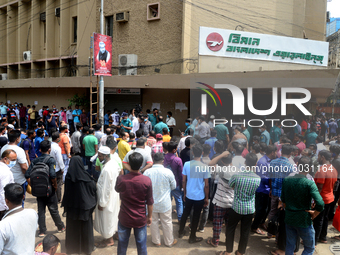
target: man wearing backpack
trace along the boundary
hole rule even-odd
[[[36,158],[37,158],[34,145],[34,139],[36,136],[36,134],[34,130],[31,129],[27,131],[27,138],[21,140],[20,147],[24,149],[28,165],[30,165],[30,162]]]
[[[49,210],[53,220],[58,229],[58,233],[64,232],[66,228],[64,224],[61,220],[58,210],[58,200],[56,195],[57,185],[56,173],[55,170],[56,166],[56,162],[54,158],[49,155],[51,150],[51,143],[47,140],[43,140],[40,145],[41,156],[33,160],[25,174],[25,176],[32,188],[32,195],[37,197],[38,213],[39,237],[45,237],[47,229],[46,228],[45,216],[46,206],[47,206]]]

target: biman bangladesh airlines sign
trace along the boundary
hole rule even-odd
[[[319,41],[280,36],[239,31],[204,27],[200,27],[199,42],[199,55],[203,55],[223,57],[240,58],[258,60],[262,60],[293,63],[320,66],[327,66],[328,62],[328,52],[329,46],[328,42]]]

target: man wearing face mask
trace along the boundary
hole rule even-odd
[[[172,116],[172,112],[170,111],[168,112],[167,113],[166,123],[168,126],[170,131],[170,135],[172,138],[173,134],[173,127],[174,129],[176,125],[176,121]]]
[[[268,131],[265,129],[267,129],[266,125],[263,125],[263,126],[259,128],[259,132],[261,133],[260,138],[260,142],[263,142],[267,144],[268,145],[269,145],[270,139],[270,135]]]
[[[7,106],[2,103],[4,102],[1,102],[0,105],[0,111],[2,119],[4,117],[6,117],[7,113],[8,106],[7,108]]]
[[[27,160],[25,154],[24,150],[18,146],[17,146],[20,140],[21,132],[18,130],[13,130],[8,133],[8,136],[9,144],[6,145],[2,147],[1,152],[1,156],[6,150],[10,149],[15,151],[17,155],[16,165],[15,163],[10,169],[14,178],[14,182],[22,186],[24,190],[24,194],[25,196],[27,185],[28,185],[25,176],[25,174],[28,168]],[[24,201],[23,199],[22,205],[24,206]]]
[[[14,178],[12,173],[10,169],[12,167],[16,164],[17,155],[15,151],[10,149],[8,149],[3,152],[1,156],[0,165],[0,221],[4,215],[6,210],[8,210],[8,208],[5,201],[4,191],[4,187],[8,184],[10,183],[14,183]]]
[[[100,176],[97,183],[97,197],[98,205],[95,210],[95,216],[94,229],[104,237],[105,239],[95,246],[102,248],[109,246],[113,246],[114,244],[113,236],[118,229],[118,215],[120,207],[119,194],[115,190],[116,181],[121,169],[120,168],[116,160],[110,158],[110,148],[106,146],[101,146],[98,152],[98,158],[100,162],[103,166]]]
[[[151,130],[152,132],[152,125],[150,121],[148,120],[148,116],[146,115],[141,115],[140,113],[139,117],[140,123],[140,129],[144,130],[143,131],[143,136],[147,137],[149,134]]]

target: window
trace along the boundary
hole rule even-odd
[[[113,36],[113,15],[109,16],[107,16],[105,17],[106,31],[106,35],[111,36]]]
[[[73,17],[73,42],[76,43],[77,41],[77,17]]]
[[[159,3],[148,4],[147,7],[147,20],[150,21],[155,20],[159,20],[160,18],[160,3],[158,2]]]

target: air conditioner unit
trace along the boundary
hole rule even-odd
[[[1,73],[0,76],[0,80],[7,80],[7,73]]]
[[[46,20],[46,12],[42,12],[41,14],[40,12],[40,21],[45,22]]]
[[[31,51],[24,51],[23,54],[23,60],[26,61],[30,61],[31,59]]]
[[[119,75],[137,75],[137,60],[138,58],[136,54],[120,54],[119,56],[118,63],[119,71]]]
[[[56,17],[60,17],[60,7],[56,7],[58,8],[55,8],[55,15]]]
[[[116,13],[115,16],[115,20],[118,22],[127,22],[129,19],[129,12],[119,12],[121,13]]]

